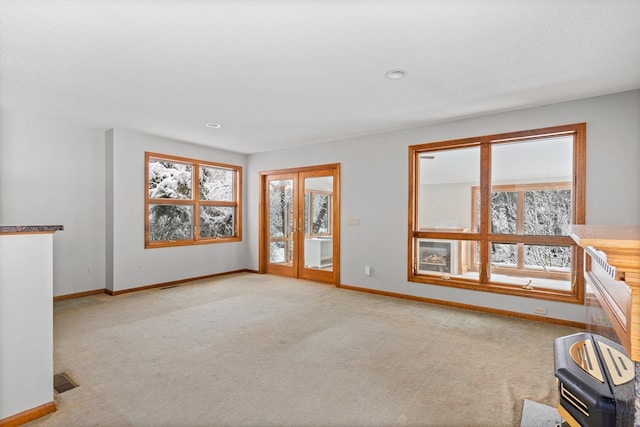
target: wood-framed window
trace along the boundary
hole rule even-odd
[[[145,248],[149,248],[240,241],[242,237],[241,230],[242,168],[238,166],[149,152],[145,152]]]
[[[491,231],[496,234],[506,234],[533,235],[537,234],[552,235],[567,235],[563,232],[571,223],[571,181],[546,183],[493,185],[491,197]],[[523,242],[505,247],[493,247],[493,252],[502,251],[500,257],[494,256],[492,261],[494,273],[526,277],[535,277],[570,281],[571,265],[571,248],[549,246],[527,247]],[[480,187],[475,185],[472,189],[472,229],[480,230]],[[479,253],[477,245],[472,245],[469,269],[473,271],[479,271]],[[526,262],[529,258],[535,262]]]
[[[568,235],[570,224],[584,224],[585,208],[586,123],[561,126],[409,146],[409,194],[408,279],[412,281],[582,304],[584,296],[581,271],[583,254]]]

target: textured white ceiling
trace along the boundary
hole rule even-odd
[[[101,129],[122,127],[244,153],[252,153],[379,132],[640,88],[640,0],[562,0],[332,1],[76,0],[0,0],[0,109],[40,112]],[[408,70],[407,78],[395,81],[384,78],[385,71],[398,68]],[[205,128],[207,121],[223,124],[221,129]]]

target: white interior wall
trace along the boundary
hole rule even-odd
[[[472,195],[472,187],[478,184],[470,183],[456,183],[454,184],[436,184],[432,185],[424,184],[420,185],[420,205],[418,211],[419,219],[419,228],[451,227],[471,229]]]
[[[105,221],[104,216],[104,132],[91,129],[50,117],[22,112],[11,112],[1,111],[0,116],[0,225],[64,225],[64,231],[56,232],[53,240],[54,250],[54,264],[53,269],[54,295],[63,295],[104,288]],[[89,267],[92,274],[86,274]]]
[[[107,243],[114,251],[106,256],[113,258],[113,282],[105,284],[107,288],[116,291],[179,280],[238,270],[246,268],[246,237],[240,242],[144,249],[144,203],[146,178],[144,174],[145,151],[235,165],[245,167],[246,155],[238,154],[160,137],[143,134],[121,129],[110,130],[112,142],[107,145],[108,156],[113,156],[113,171],[107,171],[107,176],[113,176],[111,193],[106,196],[113,199],[113,240]],[[244,191],[242,196],[246,201],[246,195]],[[140,264],[142,271],[137,271]]]
[[[54,118],[17,111],[0,111],[0,223],[8,225],[35,224],[62,224],[66,229],[54,235],[54,296],[106,288],[106,250],[116,255],[113,279],[117,290],[243,268],[258,269],[258,217],[259,171],[328,163],[342,163],[342,283],[350,285],[528,313],[541,304],[548,306],[549,316],[584,322],[584,307],[406,282],[407,146],[421,143],[587,121],[587,224],[637,225],[640,221],[640,142],[640,90],[624,93],[351,139],[247,156],[116,129],[113,168],[119,178],[114,184],[114,231],[113,248],[106,240],[106,192],[112,184],[105,179],[106,149],[104,133]],[[143,212],[144,150],[224,162],[245,166],[243,242],[226,244],[144,250]],[[364,276],[364,265],[372,265],[373,276]],[[360,225],[346,225],[348,218],[360,218]],[[143,272],[137,273],[138,263],[143,265]],[[86,274],[86,267],[92,267],[92,274]]]
[[[535,307],[546,306],[549,317],[585,323],[585,306],[408,282],[407,271],[408,145],[583,122],[587,122],[587,224],[639,225],[640,221],[640,170],[637,166],[640,159],[640,90],[456,121],[286,150],[249,155],[246,178],[249,196],[245,226],[248,230],[249,268],[258,269],[258,200],[260,171],[341,162],[341,284],[531,314]],[[360,218],[360,225],[346,225],[349,218]],[[365,277],[364,266],[371,265],[373,274]],[[613,198],[620,200],[618,209]]]
[[[52,303],[53,233],[39,234],[0,235],[0,316],[0,420],[21,412],[53,402],[53,308]]]
[[[114,193],[113,188],[114,180],[113,176],[114,172],[113,161],[113,130],[111,129],[105,132],[105,144],[104,148],[105,156],[105,244],[105,267],[104,288],[113,291],[114,251],[113,245],[114,239]]]

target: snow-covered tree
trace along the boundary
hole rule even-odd
[[[149,198],[191,199],[192,195],[192,166],[188,164],[177,163],[167,161],[155,160],[149,162],[149,175],[148,179],[149,187]]]
[[[551,235],[560,236],[567,235],[571,221],[571,191],[567,189],[562,190],[550,190],[524,191],[524,233],[528,235]]]
[[[234,198],[234,176],[235,174],[233,170],[201,166],[199,169],[199,192],[200,200],[215,201],[232,201]]]
[[[517,234],[518,203],[517,192],[492,192],[491,209],[491,229],[493,234]]]
[[[291,235],[290,231],[293,225],[293,187],[291,183],[286,181],[271,181],[269,187],[269,199],[270,237],[289,239],[289,244],[284,240],[271,242],[270,249],[270,258],[271,262],[284,262],[290,259],[292,247]],[[288,247],[289,253],[286,253]]]
[[[227,207],[204,206],[200,208],[200,237],[228,237],[234,235],[234,225],[233,208]]]
[[[312,210],[314,218],[312,220],[312,234],[329,234],[329,196],[324,194],[313,194],[312,201],[313,199],[313,208]],[[306,198],[304,202],[307,202]]]
[[[518,234],[518,215],[523,215],[523,231],[525,235],[552,236],[560,236],[567,235],[572,216],[571,211],[571,190],[565,189],[541,190],[524,191],[524,205],[518,204],[518,192],[492,192],[491,217],[491,229],[494,234]],[[524,245],[524,265],[528,268],[557,269],[571,269],[571,247],[565,246]],[[492,243],[492,249],[491,260],[494,265],[513,266],[518,265],[518,247],[514,244]],[[519,214],[519,209],[524,211]]]
[[[193,165],[189,164],[154,159],[149,162],[148,190],[150,199],[168,199],[189,200],[193,199]],[[149,239],[153,241],[193,239],[194,217],[193,206],[189,205],[167,204],[151,204],[149,210]],[[227,169],[210,167],[199,167],[199,196],[201,201],[234,201],[234,181],[235,171]],[[207,238],[212,237],[228,237],[234,235],[234,208],[230,207],[207,206],[201,206],[198,213],[199,219],[199,236]]]
[[[149,211],[149,238],[151,241],[174,240],[181,240],[193,238],[193,234],[192,219],[193,215],[192,206],[155,204],[150,206]]]

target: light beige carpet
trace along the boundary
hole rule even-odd
[[[55,396],[59,411],[29,424],[35,426],[493,426],[519,426],[524,399],[555,406],[557,397],[553,367],[553,339],[576,332],[576,329],[349,291],[317,283],[249,273],[190,283],[164,290],[157,289],[116,296],[98,295],[54,303],[54,372],[64,372],[80,386]]]

